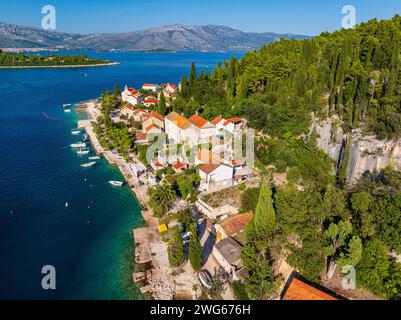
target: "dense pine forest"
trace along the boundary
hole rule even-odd
[[[23,54],[21,53],[17,54],[2,52],[0,49],[0,67],[13,67],[52,66],[68,66],[85,65],[106,64],[112,62],[99,59],[93,59],[86,55],[43,55]]]
[[[240,62],[234,57],[230,60],[220,64],[209,74],[203,72],[197,77],[194,64],[189,77],[183,76],[180,98],[176,103],[176,107],[188,115],[198,110],[209,118],[220,114],[230,116],[234,114],[244,116],[250,120],[252,126],[274,136],[282,137],[286,133],[297,135],[307,130],[309,126],[311,112],[321,116],[336,114],[341,117],[345,130],[361,127],[375,134],[381,139],[399,137],[401,133],[400,94],[400,71],[401,17],[397,15],[391,20],[380,21],[374,20],[358,25],[355,29],[343,30],[332,33],[324,33],[310,40],[292,40],[284,39],[263,47],[258,51],[248,52]]]
[[[279,275],[273,273],[275,263],[284,257],[288,264],[310,281],[327,285],[327,272],[330,266],[337,265],[337,273],[342,274],[342,267],[349,265],[355,268],[358,289],[366,289],[380,298],[401,299],[401,265],[392,256],[401,253],[401,175],[390,167],[382,172],[367,174],[353,187],[346,187],[340,176],[335,175],[336,164],[316,146],[316,133],[309,134],[312,114],[323,119],[337,114],[346,133],[359,127],[365,134],[374,134],[380,139],[393,139],[401,137],[401,107],[400,102],[401,84],[400,69],[401,17],[397,15],[393,19],[381,21],[373,20],[359,25],[353,29],[321,34],[311,40],[290,40],[284,39],[246,54],[239,62],[235,57],[218,65],[210,74],[203,72],[197,75],[196,66],[192,65],[189,76],[182,76],[180,95],[173,106],[175,110],[191,116],[196,110],[209,119],[217,115],[245,117],[251,126],[260,132],[256,145],[257,165],[263,177],[260,189],[246,189],[243,200],[243,207],[255,211],[255,217],[247,229],[247,242],[242,252],[242,259],[248,270],[248,275],[243,282],[234,285],[237,297],[256,299],[270,297],[281,283]],[[270,169],[286,175],[287,183],[281,186],[272,184]]]

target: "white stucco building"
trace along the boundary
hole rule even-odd
[[[199,140],[199,136],[194,126],[186,117],[175,112],[173,112],[165,117],[165,131],[167,135],[169,142],[172,144],[186,143],[190,146],[193,146],[197,144]]]
[[[206,191],[210,191],[215,189],[226,188],[233,186],[234,182],[233,181],[233,168],[229,166],[221,164],[204,164],[199,166],[199,174],[201,181],[200,189]]]
[[[141,95],[136,89],[132,88],[128,88],[128,86],[126,85],[124,90],[121,95],[122,101],[125,102],[132,104],[130,105],[135,105],[142,104],[144,100],[144,96]]]

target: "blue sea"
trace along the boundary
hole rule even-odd
[[[122,88],[127,84],[138,88],[143,83],[178,82],[184,73],[188,73],[191,62],[196,62],[198,71],[212,69],[221,61],[231,58],[234,53],[116,53],[74,52],[74,54],[84,54],[123,63],[116,66],[87,68],[49,69],[0,69],[0,277],[0,299],[141,299],[138,287],[133,285],[131,276],[134,269],[134,246],[132,230],[143,225],[139,204],[128,187],[112,188],[107,181],[123,179],[117,168],[111,166],[103,159],[95,167],[84,169],[79,165],[88,161],[88,156],[78,156],[68,146],[81,138],[71,135],[71,130],[76,127],[77,120],[85,118],[85,114],[76,112],[64,113],[62,105],[66,103],[75,103],[97,97],[106,89],[112,90],[115,82]],[[43,290],[41,284],[43,275],[41,271],[44,265],[54,266],[56,271],[56,290]],[[235,53],[239,58],[243,55]]]

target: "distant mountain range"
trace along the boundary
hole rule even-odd
[[[5,23],[0,23],[0,48],[57,48],[63,50],[89,49],[102,50],[126,50],[149,51],[158,50],[181,51],[245,51],[259,48],[263,45],[277,40],[282,37],[299,39],[310,38],[310,36],[290,34],[280,34],[268,32],[264,33],[247,33],[224,26],[214,25],[196,26],[179,24],[131,32],[119,33],[78,34],[49,31],[33,27],[16,25]]]

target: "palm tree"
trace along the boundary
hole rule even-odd
[[[164,184],[162,185],[157,186],[152,196],[155,202],[159,204],[162,207],[166,209],[169,205],[175,201],[177,197],[176,193],[170,184]]]

